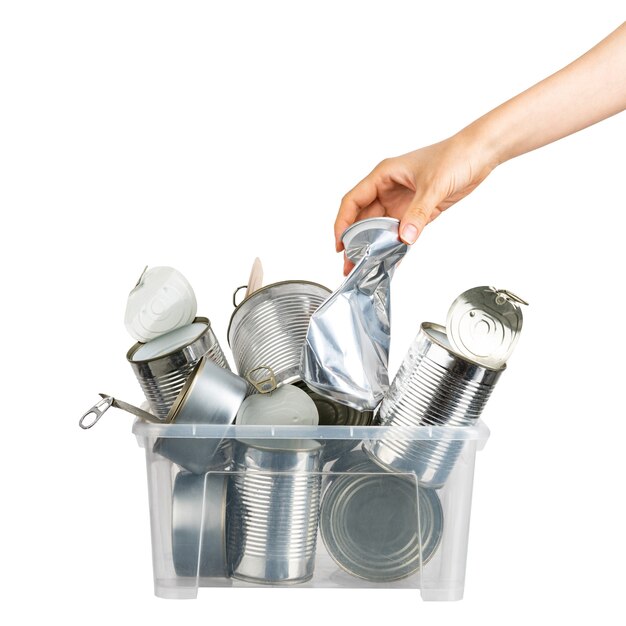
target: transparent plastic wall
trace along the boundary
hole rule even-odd
[[[289,585],[301,587],[325,587],[418,588],[424,600],[458,600],[463,597],[475,458],[490,434],[481,421],[470,427],[382,427],[228,426],[177,424],[150,424],[137,420],[132,430],[146,452],[155,594],[167,598],[196,598],[200,587]],[[379,461],[375,452],[381,442],[401,447],[426,445],[437,450],[455,447],[453,466],[443,485],[430,485],[423,467],[397,473]],[[176,460],[184,465],[186,447],[191,441],[192,454],[197,455],[197,445],[221,452],[216,467],[195,475],[162,455],[163,450],[176,449]]]

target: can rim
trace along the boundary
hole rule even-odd
[[[193,323],[204,323],[208,327],[202,331],[198,336],[184,344],[164,354],[151,358],[135,360],[131,357],[141,348],[148,342],[137,342],[129,349],[126,355],[126,360],[132,364],[152,363],[169,357],[176,352],[187,348],[192,345],[202,337],[211,327],[211,323],[209,319],[205,317],[198,316],[194,318]]]
[[[447,338],[447,330],[443,325],[430,322],[423,322],[420,326],[420,328],[431,342],[451,354],[475,366],[494,372],[502,372],[507,368],[506,363],[502,364],[502,366],[498,368],[488,366],[469,358],[453,349],[451,343],[448,347],[435,336],[427,331],[431,329],[444,334]]]
[[[529,304],[517,296],[505,290],[499,290],[492,286],[484,285],[467,290],[458,296],[451,305],[447,313],[446,324],[448,339],[456,351],[479,363],[506,363],[512,354],[519,339],[523,324],[522,304]],[[473,336],[470,330],[464,331],[461,325],[467,311],[471,316],[470,308],[477,309],[491,318],[495,326],[503,331],[503,341],[493,350],[482,356],[476,346],[480,344],[480,340]],[[505,303],[509,306],[509,310],[499,311],[495,309]],[[496,308],[491,304],[493,298]],[[502,302],[498,303],[500,297]]]
[[[294,441],[311,442],[307,447],[279,448],[268,443],[262,443],[265,441],[280,441],[280,439],[265,438],[237,439],[237,442],[242,444],[248,448],[253,448],[265,452],[282,452],[289,453],[312,452],[316,452],[322,448],[324,444],[317,440],[310,438],[305,438],[290,440],[284,440],[289,442]]]
[[[344,230],[341,236],[341,240],[345,247],[348,248],[350,244],[350,239],[367,230],[372,230],[378,228],[380,230],[397,233],[400,222],[399,219],[386,216],[380,216],[357,221]]]
[[[206,357],[202,357],[198,362],[184,384],[169,410],[164,423],[174,423],[180,412],[186,403],[188,397],[195,386],[196,381],[199,377],[200,372],[204,367],[206,361]]]
[[[300,280],[287,280],[273,283],[264,286],[253,292],[242,300],[235,308],[231,315],[227,330],[227,339],[229,348],[231,344],[230,339],[230,333],[234,318],[240,309],[248,302],[258,295],[272,288],[284,285],[294,284],[315,286],[327,291],[329,295],[333,293],[329,288],[314,281]]]
[[[405,475],[401,473],[367,472],[362,471],[362,464],[358,463],[351,470],[342,470],[324,492],[320,506],[319,525],[320,534],[328,553],[338,566],[349,574],[361,579],[381,583],[389,583],[404,579],[414,575],[424,567],[435,555],[441,543],[444,529],[443,506],[439,497],[434,489],[420,486],[417,482],[417,477]],[[371,479],[376,476],[384,476],[393,477],[408,484],[415,480],[415,488],[418,510],[420,506],[419,500],[423,497],[433,509],[433,518],[439,519],[439,527],[433,545],[429,546],[429,552],[424,556],[423,551],[422,540],[420,536],[421,525],[418,521],[417,534],[418,551],[413,560],[403,563],[404,567],[411,563],[410,569],[406,572],[395,573],[381,578],[366,575],[366,571],[353,559],[349,562],[341,560],[333,548],[340,547],[330,520],[330,512],[326,510],[330,499],[330,506],[340,506],[341,502],[336,494],[342,487],[345,491],[352,490],[361,483]],[[346,512],[346,505],[339,509],[339,514]]]
[[[221,533],[222,560],[223,570],[226,573],[228,569],[227,544],[227,500],[229,477],[226,472],[218,474],[211,472],[204,473],[204,484],[203,482],[204,491],[203,504],[206,500],[207,482],[217,476],[221,477],[220,485],[222,489],[220,507],[221,512],[220,516]],[[203,511],[203,520],[205,515],[206,511]]]

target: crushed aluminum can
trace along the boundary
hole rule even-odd
[[[361,411],[374,410],[389,387],[388,362],[390,335],[390,283],[396,266],[406,253],[409,247],[398,239],[399,220],[383,217],[363,220],[354,224],[345,231],[342,237],[347,256],[356,266],[339,288],[327,299],[311,317],[302,354],[301,367],[302,378],[311,389],[319,394]]]

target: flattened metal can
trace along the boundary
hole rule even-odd
[[[341,285],[311,317],[302,354],[302,378],[310,388],[319,394],[362,411],[372,411],[378,406],[389,386],[388,371],[388,359],[390,340],[390,283],[396,267],[409,248],[398,237],[399,220],[391,218],[379,217],[356,222],[343,233],[342,238],[347,257],[356,265]]]

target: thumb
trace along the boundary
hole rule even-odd
[[[409,206],[402,217],[399,228],[400,239],[405,243],[409,245],[413,244],[417,239],[426,225],[430,222],[432,215],[437,205],[437,199],[430,194],[422,194],[418,192],[413,198]]]

